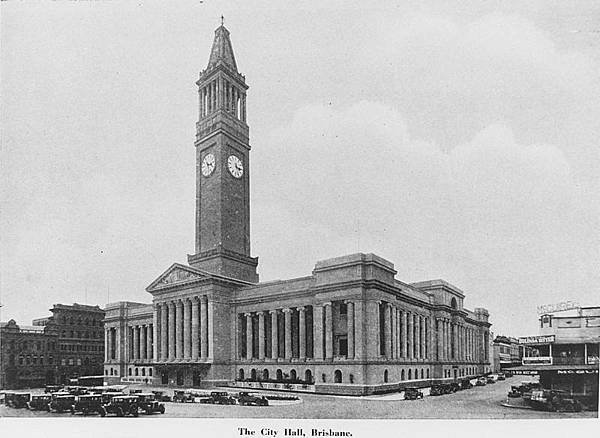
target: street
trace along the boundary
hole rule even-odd
[[[520,384],[519,376],[481,387],[476,387],[451,394],[430,397],[426,388],[424,399],[405,401],[402,393],[397,393],[359,398],[306,394],[297,394],[301,400],[294,402],[274,402],[268,407],[231,406],[211,405],[195,403],[166,403],[166,411],[165,415],[155,414],[149,417],[142,414],[139,418],[193,417],[208,418],[287,418],[352,419],[356,418],[389,419],[510,419],[536,418],[540,419],[559,418],[598,418],[598,412],[583,412],[575,413],[538,411],[505,407],[501,405],[512,385]],[[72,418],[71,414],[55,414],[44,412],[32,412],[26,409],[15,409],[0,405],[0,416],[11,417],[61,417]],[[76,418],[83,418],[77,414]]]

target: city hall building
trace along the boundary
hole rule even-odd
[[[257,272],[258,261],[250,252],[249,130],[246,120],[246,81],[238,71],[228,31],[221,25],[216,31],[208,65],[197,81],[199,93],[199,116],[196,139],[196,223],[195,254],[188,256],[188,264],[173,264],[146,288],[153,303],[118,302],[106,305],[104,378],[109,382],[141,382],[189,387],[219,384],[329,393],[363,394],[398,390],[405,386],[425,386],[437,381],[480,375],[489,371],[489,314],[484,308],[465,309],[463,291],[441,279],[408,284],[395,278],[397,272],[391,262],[373,254],[353,254],[317,262],[311,274],[305,277],[260,283]]]

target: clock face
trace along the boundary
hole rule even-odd
[[[238,157],[234,155],[230,155],[227,162],[228,164],[228,168],[231,174],[236,178],[241,178],[243,174],[243,166],[242,162]]]
[[[201,166],[202,174],[206,177],[210,175],[214,170],[215,166],[215,158],[213,154],[209,153],[203,158]]]

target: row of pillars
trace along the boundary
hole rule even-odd
[[[234,85],[222,77],[217,77],[199,89],[200,101],[200,118],[202,118],[218,109],[222,109],[232,114],[237,118],[246,122],[246,95]]]
[[[383,326],[381,330],[382,335],[380,352],[385,358],[392,359],[426,359],[430,358],[431,333],[430,318],[424,316],[413,312],[409,312],[399,308],[390,303],[381,303],[380,310],[383,306]]]
[[[154,308],[154,338],[161,341],[154,343],[154,357],[158,357],[162,361],[187,360],[201,360],[212,357],[212,344],[209,334],[209,322],[212,318],[212,307],[208,301],[206,296],[202,296],[157,303]]]
[[[445,361],[455,360],[466,361],[480,361],[481,359],[478,354],[479,350],[478,335],[476,330],[465,325],[453,323],[449,319],[441,318],[437,318],[437,350],[438,360]]]
[[[153,360],[153,324],[144,324],[142,325],[138,325],[130,326],[128,332],[128,340],[127,345],[129,345],[128,360]]]

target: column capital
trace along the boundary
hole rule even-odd
[[[278,309],[273,309],[275,310],[270,310],[268,311],[271,315],[276,314],[278,313]]]
[[[342,301],[346,304],[355,304],[355,302],[356,300],[347,299],[347,300]]]
[[[281,312],[285,313],[289,313],[293,310],[290,308],[285,308],[281,310],[283,311]]]
[[[295,309],[298,310],[300,312],[302,312],[306,310],[306,306],[300,306]]]
[[[331,301],[327,301],[320,304],[324,307],[327,306],[331,306],[332,304],[332,302]]]
[[[250,312],[244,312],[244,316],[247,317],[251,317],[252,315],[252,313]]]
[[[209,302],[208,301],[208,297],[206,295],[202,295],[200,298],[201,301],[205,303]]]

